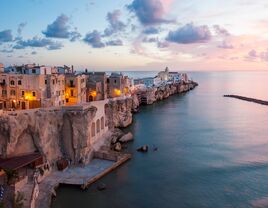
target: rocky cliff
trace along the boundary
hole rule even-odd
[[[63,108],[43,109],[9,112],[3,113],[0,117],[0,155],[3,157],[9,157],[38,151],[44,156],[48,163],[53,165],[58,159],[63,157],[69,159],[73,164],[89,162],[93,153],[93,149],[91,135],[91,126],[98,109],[89,104],[85,106],[77,106],[77,108]],[[134,93],[131,97],[114,99],[109,100],[105,105],[105,110],[106,124],[111,132],[115,128],[123,128],[129,126],[132,122],[133,112],[137,112],[140,104],[151,104],[155,102],[166,98],[173,94],[185,92],[194,88],[197,84],[193,82],[188,83],[174,84],[161,87],[148,89],[144,91]]]
[[[95,107],[90,107],[80,110],[74,110],[52,109],[44,109],[21,111],[9,113],[4,113],[0,118],[0,154],[4,157],[10,157],[33,152],[38,151],[44,156],[48,163],[52,164],[60,158],[65,157],[69,159],[74,163],[77,163],[82,160],[84,161],[88,161],[92,151],[92,148],[90,144],[90,126],[97,110]]]

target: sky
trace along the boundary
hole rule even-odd
[[[0,0],[0,62],[6,66],[16,64],[23,64],[32,63],[55,66],[62,65],[73,65],[77,69],[86,69],[98,71],[105,71],[118,70],[122,71],[133,70],[150,70],[155,71],[164,69],[167,65],[171,70],[193,71],[198,70],[206,71],[242,70],[268,70],[268,0],[230,0],[226,1],[216,0],[101,0]]]

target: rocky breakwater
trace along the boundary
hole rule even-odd
[[[174,94],[178,94],[187,92],[190,90],[194,89],[194,88],[199,85],[197,83],[192,81],[187,81],[189,82],[184,82],[169,84],[164,85],[157,87],[148,88],[143,90],[140,90],[135,93],[136,94],[134,95],[139,97],[139,103],[142,104],[152,104],[157,101],[165,99]]]

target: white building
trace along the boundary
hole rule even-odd
[[[145,87],[159,86],[161,83],[161,79],[158,77],[149,77],[141,79],[143,80],[143,84],[147,86]]]
[[[161,81],[168,81],[169,79],[169,70],[167,66],[165,70],[166,71],[162,71],[158,73],[157,77],[160,78]]]
[[[181,78],[181,74],[177,72],[169,72],[169,81],[170,81],[174,82],[172,83],[179,82]]]

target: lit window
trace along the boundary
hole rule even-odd
[[[12,95],[16,95],[16,91],[15,90],[11,90],[10,93]]]

